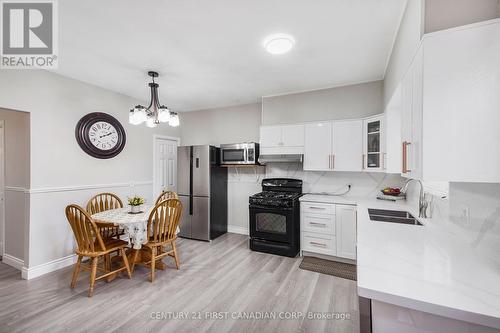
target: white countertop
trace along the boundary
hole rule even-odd
[[[367,208],[406,210],[418,217],[416,209],[408,206],[405,202],[388,202],[375,199],[307,194],[299,199],[303,201],[342,204],[357,204],[357,245],[358,295],[404,307],[500,329],[500,267],[491,262],[476,255],[471,247],[446,229],[425,219],[420,219],[424,226],[419,226],[373,221],[369,219]]]

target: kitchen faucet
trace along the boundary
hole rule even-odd
[[[419,196],[419,217],[422,218],[427,218],[427,208],[428,204],[425,200],[424,193],[423,185],[421,181],[417,179],[407,179],[401,190],[401,192],[404,196],[406,201],[407,190],[410,182],[415,181],[420,185]]]

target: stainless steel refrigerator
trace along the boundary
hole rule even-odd
[[[181,219],[179,236],[189,238],[208,241],[214,239],[227,232],[227,168],[219,166],[219,148],[207,145],[201,145],[199,146],[184,146],[178,147],[178,194],[183,206],[183,213]]]

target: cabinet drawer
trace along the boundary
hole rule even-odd
[[[334,215],[335,213],[335,206],[332,204],[313,203],[311,202],[302,202],[301,204],[301,208],[303,212],[313,213],[320,214],[327,214]]]
[[[329,235],[335,234],[335,215],[317,214],[313,213],[303,212],[302,217],[302,230],[312,232],[318,233],[331,234]]]
[[[335,238],[333,235],[317,234],[318,233],[302,232],[302,244],[301,246],[302,250],[312,252],[330,255],[336,255],[336,249]]]

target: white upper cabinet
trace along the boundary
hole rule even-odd
[[[316,123],[309,123],[305,125],[305,135],[304,158],[303,169],[305,170],[320,171],[332,171],[333,129],[332,122],[318,122]]]
[[[304,147],[304,125],[285,125],[287,126],[282,126],[282,142],[284,146],[291,147]]]
[[[282,140],[282,131],[281,126],[261,126],[260,129],[260,146],[261,148],[270,147],[277,147],[281,146]]]
[[[333,147],[331,167],[334,171],[362,171],[362,156],[363,144],[362,140],[363,136],[363,120],[348,120],[344,121],[333,121]]]
[[[260,148],[261,154],[303,154],[304,150],[304,125],[301,124],[297,125],[266,126],[260,126]]]
[[[384,115],[377,116],[365,119],[362,124],[363,128],[363,143],[362,148],[363,152],[362,157],[362,163],[364,171],[375,172],[384,171],[386,163],[384,126],[385,124],[385,119]]]
[[[402,82],[401,87],[401,158],[402,168],[401,175],[409,178],[422,179],[422,159],[423,149],[422,144],[423,116],[422,101],[423,97],[422,93],[423,57],[423,50],[421,47],[412,62]]]
[[[500,151],[498,147],[500,140],[500,23],[491,23],[466,28],[431,34],[424,40],[423,129],[424,145],[423,176],[424,180],[433,180],[463,182],[500,182]]]

